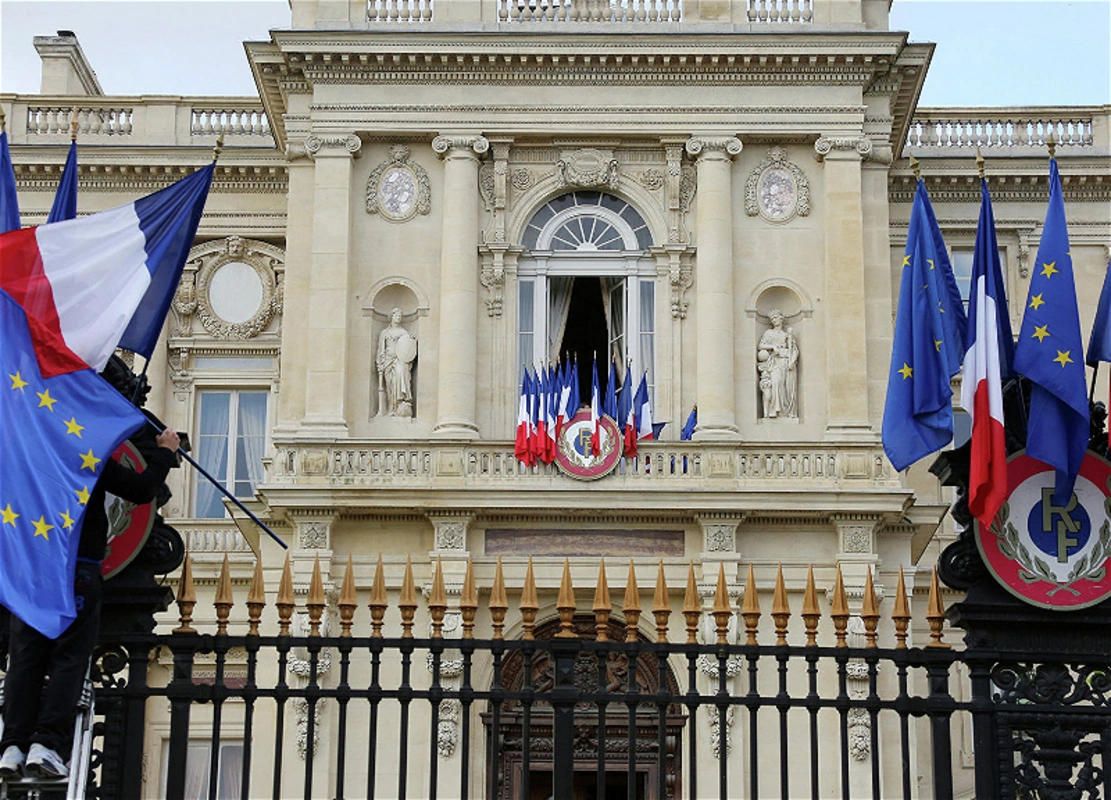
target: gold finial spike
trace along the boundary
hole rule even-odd
[[[630,560],[622,611],[625,617],[626,631],[626,642],[637,642],[637,629],[642,609],[633,561]]]
[[[372,633],[372,638],[381,638],[384,617],[388,604],[384,573],[382,556],[379,554],[369,602],[369,607],[371,611]]]
[[[473,630],[478,607],[478,596],[474,578],[472,558],[468,556],[467,564],[462,591],[459,604],[461,613],[463,633],[461,638],[468,639],[473,639]]]
[[[804,621],[807,647],[816,647],[818,622],[820,618],[820,611],[814,579],[812,564],[808,569],[807,581],[803,601],[802,616]]]
[[[1055,152],[1057,144],[1056,132],[1053,129],[1050,133],[1047,143],[1050,161],[1051,160],[1055,159]]]
[[[653,614],[655,618],[657,637],[657,643],[668,643],[668,623],[671,612],[671,608],[662,559],[660,559],[653,601]]]
[[[314,564],[306,603],[310,621],[309,637],[318,637],[320,633],[321,618],[325,607],[325,598],[320,569],[319,554],[314,557]]]
[[[698,623],[701,616],[701,604],[696,584],[693,560],[689,563],[687,584],[684,597],[683,613],[687,635],[687,644],[696,644]]]
[[[494,580],[489,601],[489,610],[491,615],[493,632],[493,639],[503,639],[504,620],[509,607],[507,598],[502,565],[501,556],[498,556]]]
[[[976,152],[977,154],[976,161],[978,169],[978,175],[981,180],[985,178],[985,160],[983,157],[979,146],[977,146]]]
[[[75,105],[71,111],[70,127],[71,129],[71,142],[76,142],[78,130],[78,110]]]
[[[900,565],[899,574],[892,616],[895,628],[896,644],[896,649],[906,649],[907,631],[911,617],[907,600],[902,566]]]
[[[717,637],[717,644],[728,644],[727,636],[729,621],[732,616],[723,563],[719,563],[719,572],[714,601],[711,612],[714,618]]]
[[[249,619],[248,636],[258,636],[262,612],[265,605],[264,577],[260,558],[256,560],[255,568],[250,585],[246,604],[248,609]]]
[[[229,563],[227,553],[225,553],[214,600],[217,617],[217,635],[226,635],[230,611],[234,603],[231,583]]]
[[[435,568],[432,586],[428,602],[432,631],[431,638],[442,638],[443,621],[447,608],[447,600],[441,558],[437,558],[436,568]]]
[[[778,565],[776,584],[773,597],[772,615],[776,629],[776,645],[780,646],[788,644],[786,638],[788,621],[791,614],[783,577],[782,564]]]
[[[198,632],[191,626],[192,614],[196,601],[196,596],[193,581],[190,555],[187,551],[184,559],[176,602],[179,609],[179,626],[171,632],[175,634],[194,634]]]
[[[599,573],[593,603],[593,609],[595,620],[596,641],[601,642],[609,641],[608,627],[612,604],[607,580],[604,559],[602,557],[599,567]]]
[[[836,647],[843,648],[848,647],[846,639],[849,612],[841,568],[838,563],[832,603],[831,616],[834,623],[836,639]]]
[[[915,176],[916,180],[921,180],[921,166],[919,161],[911,154],[909,161],[910,161],[910,166]]]
[[[742,600],[741,613],[745,623],[746,637],[746,645],[754,645],[758,644],[756,635],[759,619],[761,614],[759,604],[757,591],[754,581],[754,571],[751,562],[748,569],[747,580]]]
[[[569,565],[569,559],[565,558],[563,572],[557,602],[557,609],[560,620],[560,629],[555,638],[578,638],[573,631],[573,618],[576,610],[576,606]]]
[[[931,641],[925,647],[932,649],[950,649],[950,645],[942,641],[945,618],[944,608],[942,602],[936,566],[932,573],[927,610],[927,618],[930,628]]]
[[[357,605],[357,597],[353,574],[353,559],[350,553],[345,571],[337,604],[341,619],[341,637],[350,637],[353,618]]]
[[[875,593],[871,567],[869,567],[866,576],[861,614],[861,618],[865,628],[866,648],[877,648],[877,629],[879,618],[878,601]]]
[[[519,608],[522,618],[522,640],[534,640],[535,621],[539,608],[532,559],[530,555],[528,562]]]
[[[275,605],[279,615],[279,636],[289,636],[291,619],[294,606],[294,598],[290,557],[287,553],[280,581]]]
[[[222,152],[224,145],[224,135],[222,131],[218,136],[213,149],[213,163],[217,162]]]
[[[406,564],[399,604],[402,620],[402,638],[413,638],[413,629],[415,612],[418,606],[410,556],[407,556]]]

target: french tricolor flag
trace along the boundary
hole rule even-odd
[[[969,317],[969,346],[964,359],[961,404],[972,419],[971,454],[968,503],[970,511],[984,526],[990,526],[1007,495],[1007,457],[1004,424],[1002,381],[1013,373],[1013,342],[1003,282],[990,196],[985,179],[981,179],[982,201],[975,246],[971,282]]]
[[[44,378],[88,368],[100,371],[118,346],[151,357],[195,235],[215,169],[215,162],[160,191],[126,205],[85,217],[0,234],[0,286],[26,311],[35,352]]]

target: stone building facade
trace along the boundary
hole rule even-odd
[[[624,0],[620,2],[471,0],[291,0],[291,26],[246,44],[258,97],[131,97],[106,95],[73,37],[39,37],[44,79],[39,95],[2,95],[25,224],[45,222],[77,110],[81,214],[109,208],[154,190],[207,162],[219,132],[226,143],[194,248],[149,373],[153,387],[148,405],[173,427],[190,432],[200,457],[288,541],[301,600],[316,557],[335,591],[350,556],[359,592],[367,592],[379,553],[396,592],[407,556],[424,583],[440,558],[456,605],[466,560],[472,558],[480,587],[489,587],[500,555],[509,585],[520,587],[531,555],[541,590],[541,620],[552,616],[564,557],[587,603],[601,555],[612,559],[611,585],[621,585],[629,557],[648,586],[661,558],[671,586],[681,588],[693,560],[707,609],[720,563],[736,599],[750,564],[769,590],[780,563],[795,604],[811,564],[824,587],[839,564],[858,606],[867,570],[890,589],[901,567],[919,604],[939,549],[952,534],[947,495],[920,465],[901,475],[885,460],[879,439],[901,260],[914,185],[906,156],[917,155],[959,274],[969,263],[979,204],[974,148],[981,144],[988,165],[1013,324],[1017,330],[1047,197],[1046,139],[1057,138],[1083,326],[1089,327],[1111,248],[1111,108],[922,109],[917,104],[934,48],[888,28],[888,0]],[[573,330],[648,374],[662,437],[594,483],[515,461],[513,443],[522,364],[554,360]],[[211,592],[225,552],[241,594],[259,556],[273,586],[285,554],[228,512],[213,492],[186,470],[175,474],[167,516],[188,541],[200,590]],[[164,725],[150,727],[148,797],[158,796]],[[326,759],[333,716],[324,708],[317,754]],[[699,425],[692,441],[679,441],[679,429],[695,404]],[[779,346],[791,353],[789,367],[761,369]],[[958,769],[971,764],[969,731],[961,731]],[[574,285],[590,287],[594,302],[576,301]],[[870,772],[866,747],[856,761],[862,778]],[[709,750],[695,769],[715,773]],[[783,398],[766,402],[772,380]]]

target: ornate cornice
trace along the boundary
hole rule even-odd
[[[143,164],[80,164],[78,168],[81,191],[116,192],[139,192],[148,193],[162,188],[194,171],[196,166],[174,166]],[[216,167],[211,192],[216,193],[285,193],[288,188],[288,174],[284,165],[256,166],[223,164]],[[17,188],[22,191],[55,191],[62,169],[61,165],[25,164],[14,164]]]
[[[990,190],[995,202],[1024,202],[1044,204],[1048,197],[1048,175],[1001,176],[990,179]],[[923,176],[933,202],[971,203],[978,207],[981,194],[978,176],[970,175],[950,175]],[[1111,179],[1100,176],[1085,177],[1083,182],[1070,175],[1062,180],[1062,195],[1067,202],[1111,202]],[[889,180],[888,200],[893,203],[912,203],[917,181],[911,175],[892,175]]]

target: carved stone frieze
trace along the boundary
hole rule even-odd
[[[593,148],[584,148],[564,155],[556,164],[556,171],[560,184],[590,188],[596,187],[616,188],[618,177],[618,163],[611,150],[605,151]]]
[[[532,187],[536,183],[536,178],[533,172],[524,167],[520,167],[513,170],[511,181],[514,188],[520,191],[526,190]]]
[[[651,191],[657,191],[663,188],[666,183],[666,178],[663,172],[654,168],[650,168],[637,173],[636,178],[639,183],[647,189]]]
[[[366,189],[366,211],[370,214],[378,214],[389,221],[404,222],[417,215],[428,215],[431,210],[431,194],[428,174],[421,166],[411,159],[411,151],[407,145],[392,145],[389,150],[389,158],[377,165],[368,178]]]
[[[872,142],[869,138],[862,136],[843,136],[839,137],[820,137],[814,144],[816,161],[822,162],[829,155],[834,152],[848,152],[853,151],[862,158],[868,156],[872,151]]]
[[[436,551],[451,551],[465,554],[467,547],[467,536],[469,524],[472,518],[468,515],[462,516],[450,516],[430,515],[428,520],[432,523],[434,531],[434,546]]]
[[[840,553],[859,555],[868,555],[875,552],[874,538],[876,529],[879,524],[879,520],[871,517],[851,515],[835,515],[832,519],[838,533]]]
[[[318,520],[300,521],[297,526],[299,547],[303,549],[328,549],[330,525],[326,522]]]
[[[787,222],[797,216],[807,216],[810,212],[810,189],[808,180],[802,170],[788,158],[786,148],[776,146],[769,149],[767,158],[754,168],[746,181],[745,200],[745,211],[748,216],[761,216],[772,222]]]

